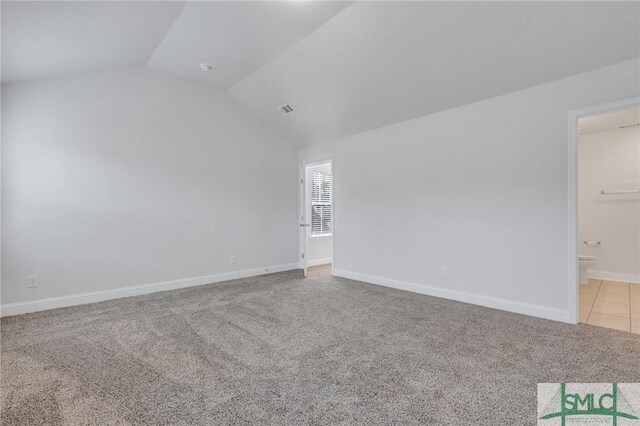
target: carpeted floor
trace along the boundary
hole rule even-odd
[[[520,425],[536,423],[536,386],[538,382],[640,382],[640,338],[633,334],[584,325],[573,326],[327,276],[321,268],[305,280],[299,272],[290,272],[2,319],[2,358],[1,363],[2,425],[74,424],[162,424],[185,425],[255,424],[355,424]]]

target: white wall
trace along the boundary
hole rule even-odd
[[[310,237],[308,244],[308,260],[311,265],[317,265],[322,264],[331,263],[332,258],[333,254],[332,253],[333,243],[331,235],[326,237]]]
[[[298,160],[315,161],[333,157],[335,187],[334,272],[341,275],[534,315],[568,321],[568,275],[567,114],[569,110],[639,95],[640,80],[639,63],[635,60],[341,139],[301,150]],[[445,264],[449,268],[446,276],[440,275]]]
[[[297,174],[295,149],[256,121],[227,94],[162,72],[142,69],[129,69],[66,78],[2,85],[2,304],[77,294],[276,265],[297,264]],[[29,275],[39,275],[39,288],[26,288]],[[230,256],[237,255],[237,264],[230,264]]]
[[[307,259],[310,265],[317,265],[330,263],[333,255],[333,236],[322,236],[312,237],[309,229],[307,235],[308,239],[307,246]],[[331,173],[331,167],[330,163],[307,167],[305,180],[307,187],[307,193],[311,194],[311,172],[315,170]],[[307,218],[311,217],[310,208],[310,198],[307,198],[308,203]]]
[[[589,270],[594,277],[640,282],[640,198],[639,194],[621,195],[601,195],[601,189],[640,189],[640,128],[628,128],[580,135],[579,140],[579,243],[580,254],[595,256],[596,260]],[[584,240],[601,241],[601,246],[588,246],[583,244]]]

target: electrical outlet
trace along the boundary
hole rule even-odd
[[[448,266],[446,265],[442,265],[440,269],[440,275],[443,276],[443,277],[448,275]]]
[[[27,276],[28,283],[27,286],[29,288],[34,288],[38,287],[38,277],[37,275]]]
[[[231,256],[230,261],[231,264],[236,264],[237,262],[237,256]]]
[[[418,274],[420,273],[420,269],[419,264],[418,265],[417,263],[412,265],[412,270],[414,274]]]

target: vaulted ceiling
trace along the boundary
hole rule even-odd
[[[23,80],[91,71],[106,68],[145,65],[183,8],[185,3],[169,2],[98,2],[17,1],[13,2],[1,1],[1,14],[2,82]]]
[[[639,57],[640,53],[640,2],[336,2],[324,1],[254,2],[2,2],[2,82],[55,76],[123,66],[145,66],[163,70],[228,91],[282,135],[301,145],[317,143],[424,115]],[[295,111],[284,116],[278,107],[289,103]],[[211,64],[212,70],[204,73],[198,66],[202,63]]]

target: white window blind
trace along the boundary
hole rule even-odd
[[[332,229],[331,217],[332,205],[332,180],[331,173],[320,171],[312,171],[311,174],[311,235],[314,236],[327,236],[331,235]]]

